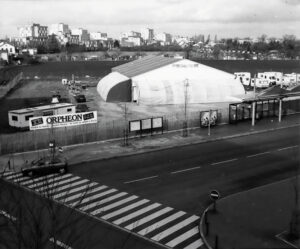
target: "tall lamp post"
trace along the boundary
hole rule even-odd
[[[187,78],[184,82],[184,115],[183,132],[183,136],[186,137],[188,136],[188,122],[187,113],[188,97],[188,89],[189,83]]]

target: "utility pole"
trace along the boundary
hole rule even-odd
[[[208,125],[208,136],[210,136],[211,120],[211,110],[209,110],[209,114]]]
[[[125,102],[124,107],[124,117],[125,121],[124,136],[124,146],[128,146],[128,136],[127,121],[127,107]]]
[[[184,82],[184,117],[183,132],[183,136],[186,137],[188,136],[188,122],[187,113],[188,97],[188,89],[189,83],[187,78]]]
[[[281,122],[282,116],[282,98],[280,98],[279,101],[279,109],[278,118],[278,122]]]
[[[255,111],[256,107],[256,74],[254,77],[254,101],[252,103],[252,126],[255,126],[255,117],[256,109]]]

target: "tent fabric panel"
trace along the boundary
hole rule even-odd
[[[131,95],[131,81],[129,78],[129,80],[121,82],[118,84],[112,87],[108,93],[106,102],[130,102],[132,98]]]

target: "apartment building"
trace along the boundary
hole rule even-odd
[[[162,32],[164,33],[160,33],[155,36],[155,40],[160,42],[162,46],[163,45],[170,45],[172,41],[172,37],[171,34],[166,33]]]
[[[76,35],[79,36],[79,42],[80,44],[84,44],[89,43],[90,39],[90,33],[89,35],[88,30],[80,28],[75,28],[77,29],[72,29],[71,31],[72,35]]]
[[[141,30],[141,36],[143,39],[145,43],[151,43],[154,39],[154,30],[149,28],[145,28]]]
[[[47,26],[43,26],[39,24],[35,23],[31,24],[33,25],[29,25],[19,28],[19,34],[21,41],[25,44],[26,44],[30,41],[32,41],[36,42],[40,44],[44,43],[47,40],[48,36],[48,28]]]

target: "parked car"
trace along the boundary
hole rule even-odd
[[[38,176],[51,174],[58,173],[63,174],[68,172],[68,164],[66,159],[60,159],[56,158],[52,159],[41,158],[41,159],[32,162],[31,165],[21,169],[23,176]]]
[[[77,95],[76,94],[75,98],[77,102],[86,102],[86,98],[85,95],[81,94]]]

